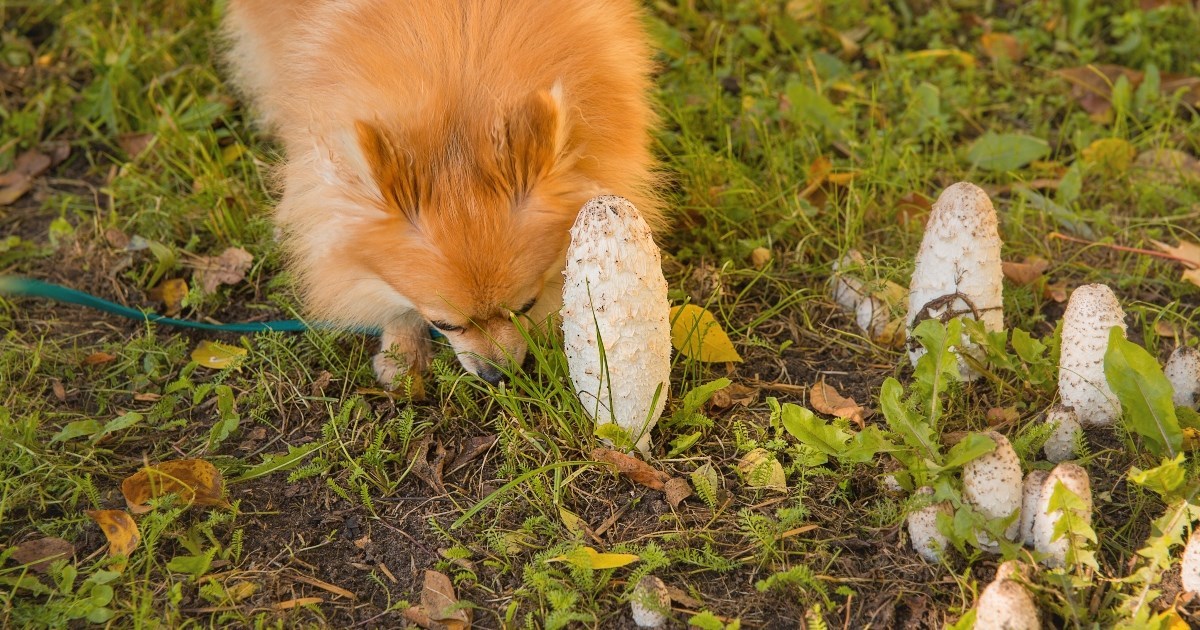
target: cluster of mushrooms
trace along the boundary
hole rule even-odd
[[[598,425],[614,421],[644,455],[650,452],[650,432],[665,407],[669,384],[671,339],[667,285],[649,227],[628,199],[603,195],[586,203],[572,229],[564,283],[562,325],[570,378],[585,409]],[[1058,386],[1061,403],[1046,411],[1044,421],[1055,427],[1043,450],[1048,461],[1057,464],[1051,471],[1036,469],[1023,475],[1019,458],[1008,440],[995,430],[986,433],[996,444],[995,450],[964,465],[962,475],[964,499],[988,519],[1014,518],[1004,537],[1034,548],[1049,568],[1065,564],[1069,540],[1054,540],[1055,526],[1064,515],[1051,507],[1051,496],[1060,485],[1078,497],[1086,509],[1076,516],[1090,520],[1092,500],[1088,471],[1071,461],[1083,427],[1109,427],[1121,414],[1121,406],[1104,377],[1104,359],[1111,328],[1125,329],[1124,314],[1111,288],[1094,283],[1075,289],[1064,312]],[[900,339],[926,319],[949,320],[960,315],[980,321],[989,332],[1003,331],[1001,244],[996,213],[985,191],[964,181],[948,187],[933,205],[907,294],[907,311],[902,330],[894,316],[903,288],[874,285],[853,273],[863,260],[852,254],[835,267],[832,285],[834,301],[854,314],[858,326],[874,340]],[[1031,569],[1011,560],[1003,564],[977,601],[976,628],[1040,628],[1039,613],[1027,588]],[[937,513],[950,510],[947,504],[933,503],[909,513],[907,524],[912,546],[924,558],[937,562],[948,542],[936,527]],[[1174,388],[1176,405],[1195,406],[1200,391],[1200,352],[1181,346],[1171,357],[1164,370]],[[1200,592],[1200,536],[1193,535],[1184,551],[1184,589]],[[960,376],[968,381],[979,376],[962,357],[969,354],[981,358],[982,351],[965,340],[958,346]],[[655,626],[663,620],[638,601],[634,607],[639,625]],[[913,364],[925,350],[918,344],[908,344]],[[981,547],[998,551],[998,544],[979,533]],[[640,589],[659,595],[661,582]],[[918,488],[919,495],[933,495],[932,488]]]

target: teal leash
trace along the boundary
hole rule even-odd
[[[126,318],[170,326],[218,332],[247,333],[272,332],[298,332],[318,328],[324,329],[333,327],[319,324],[312,325],[300,320],[282,320],[258,322],[215,324],[173,318],[124,306],[71,288],[18,276],[0,276],[0,295],[5,295],[44,298],[59,302],[79,305]],[[351,331],[365,334],[380,335],[379,329],[359,328]]]

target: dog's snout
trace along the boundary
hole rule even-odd
[[[480,378],[492,385],[496,386],[506,379],[505,374],[495,366],[490,364],[486,364],[479,367],[476,373]]]

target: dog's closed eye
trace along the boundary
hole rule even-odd
[[[464,331],[464,327],[447,323],[439,320],[431,320],[429,323],[440,331],[448,333]]]

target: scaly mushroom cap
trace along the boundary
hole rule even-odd
[[[1104,284],[1092,284],[1079,287],[1072,293],[1063,317],[1059,371],[1059,391],[1062,404],[1073,408],[1081,426],[1109,426],[1121,414],[1121,404],[1109,387],[1104,372],[1104,359],[1107,349],[1110,328],[1117,326],[1125,332],[1124,314],[1112,290]]]
[[[1030,547],[1034,546],[1034,539],[1033,535],[1035,519],[1040,502],[1043,487],[1046,479],[1049,475],[1049,471],[1037,469],[1027,474],[1023,483],[1023,491],[1021,519],[1021,538],[1025,545]]]
[[[1007,518],[1019,513],[1022,503],[1022,475],[1020,461],[1009,441],[1001,434],[995,431],[988,431],[984,433],[996,443],[995,450],[965,464],[962,469],[964,498],[988,519]],[[1016,518],[1005,531],[1005,537],[1010,540],[1016,539],[1020,526],[1020,519]],[[981,533],[978,540],[987,548],[994,548],[996,544]]]
[[[1176,406],[1182,407],[1195,408],[1200,401],[1197,396],[1200,392],[1200,351],[1193,347],[1180,346],[1173,351],[1164,367],[1164,374],[1173,386],[1173,401]]]
[[[1049,504],[1057,484],[1061,483],[1064,487],[1082,500],[1085,509],[1080,519],[1090,524],[1093,505],[1089,477],[1085,469],[1071,462],[1065,462],[1057,465],[1050,473],[1043,484],[1033,527],[1034,547],[1036,551],[1047,554],[1046,566],[1057,567],[1064,565],[1070,541],[1064,536],[1056,540],[1052,540],[1055,526],[1062,517],[1061,510],[1050,510]]]
[[[1015,579],[1021,571],[1012,560],[1003,564],[997,571],[996,577],[981,593],[976,605],[976,613],[975,630],[1041,630],[1040,618],[1035,602],[1027,589]]]
[[[630,600],[631,613],[636,626],[646,628],[659,628],[665,623],[671,608],[671,601],[669,591],[663,581],[656,576],[648,575],[640,580],[634,588]]]
[[[938,512],[950,514],[949,504],[942,502],[928,505],[909,514],[907,518],[907,525],[910,541],[914,549],[926,560],[933,563],[938,562],[943,553],[948,541],[946,537],[937,529],[936,523]],[[917,494],[931,496],[935,493],[932,488],[922,487],[917,490]]]
[[[933,318],[947,321],[958,315],[981,320],[989,331],[1003,330],[1001,243],[996,212],[988,196],[981,188],[965,181],[949,186],[934,203],[917,257],[910,285],[908,320],[908,334],[923,320]],[[910,341],[910,359],[915,364],[925,349]],[[965,380],[979,376],[960,359],[960,372]],[[964,344],[963,350],[978,353],[968,344]]]
[[[567,253],[562,313],[565,352],[572,382],[584,408],[599,425],[614,421],[625,430],[644,454],[650,450],[650,431],[662,413],[668,394],[671,348],[667,284],[662,273],[660,255],[649,228],[632,203],[618,196],[599,196],[585,204],[571,230],[572,241]]]
[[[1045,423],[1054,425],[1055,429],[1044,445],[1044,451],[1048,460],[1055,463],[1059,463],[1074,458],[1075,454],[1076,436],[1081,430],[1080,424],[1073,409],[1062,405],[1056,405],[1047,411],[1044,419]]]
[[[1182,587],[1185,592],[1200,593],[1200,527],[1192,531],[1184,550],[1181,565],[1181,577]]]

